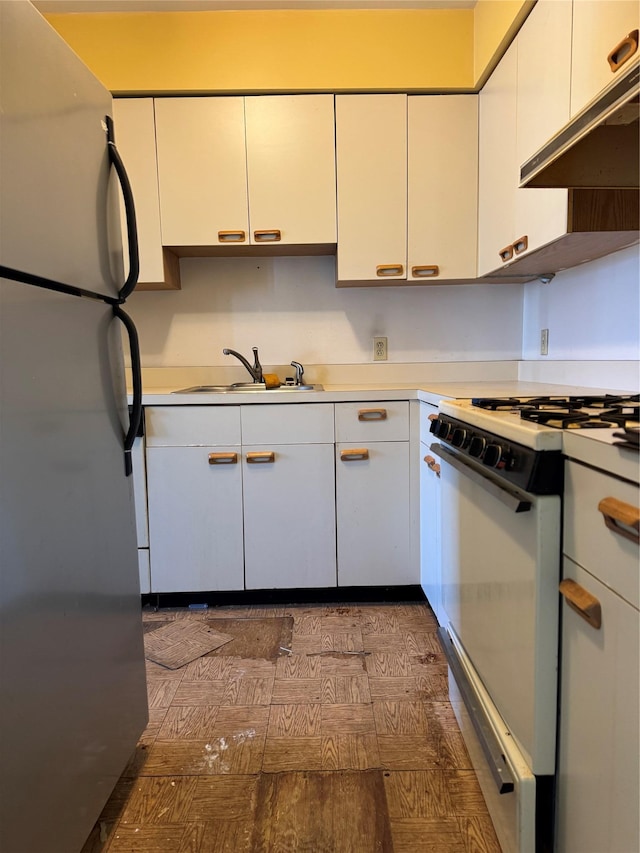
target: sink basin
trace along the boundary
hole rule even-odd
[[[297,385],[282,385],[273,389],[268,389],[264,383],[234,383],[230,385],[207,385],[195,386],[171,392],[175,394],[198,393],[218,393],[249,392],[284,391],[290,392],[305,391],[319,391],[323,390],[323,385],[309,385],[305,384]]]

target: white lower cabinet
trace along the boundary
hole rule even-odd
[[[242,477],[238,446],[211,446],[185,447],[149,447],[147,453],[151,574],[151,588],[153,592],[224,590],[238,590],[244,587],[242,501]],[[237,461],[210,463],[210,456],[221,458],[222,453]]]
[[[155,593],[244,589],[242,494],[242,477],[240,461],[240,407],[166,406],[145,409],[146,433],[151,591]]]
[[[410,496],[411,490],[409,424],[409,403],[393,401],[368,404],[348,403],[336,404],[336,501],[338,586],[364,586],[414,584],[418,582],[417,570],[413,565],[410,544]]]
[[[562,632],[558,765],[557,776],[557,850],[563,853],[631,853],[640,850],[640,622],[638,580],[640,497],[637,465],[624,455],[630,451],[606,447],[610,454],[601,464],[626,464],[636,483],[595,468],[593,454],[582,449],[594,440],[575,438],[570,452],[580,451],[583,464],[569,459],[565,466],[564,537]]]
[[[292,405],[151,407],[147,411],[147,463],[151,588],[152,593],[335,586],[336,582],[334,446],[333,404]]]
[[[247,589],[326,587],[336,586],[335,517],[335,493],[333,448],[332,444],[271,445],[243,446],[243,474],[245,537],[245,584]],[[269,457],[269,461],[259,463],[253,455]]]
[[[327,587],[336,585],[334,439],[333,404],[250,405],[241,407],[243,445],[242,453],[245,559],[245,584],[247,589]]]
[[[411,448],[417,448],[417,408],[414,412],[416,444],[410,442],[410,406],[406,400],[376,403],[313,403],[212,406],[163,406],[146,408],[146,429],[150,575],[150,593],[282,588],[317,588],[337,586],[415,585],[420,582],[417,513],[418,481]]]
[[[597,630],[569,606],[563,607],[563,635],[558,793],[557,850],[567,853],[629,853],[640,849],[639,781],[640,725],[638,710],[640,690],[639,677],[640,620],[637,610],[593,576],[565,557],[563,577],[574,581],[600,604],[602,624]]]
[[[438,408],[427,403],[420,403],[420,584],[435,615],[441,625],[447,624],[442,606],[441,585],[440,529],[440,466],[438,460],[430,450],[431,436],[429,429],[431,421],[428,416],[437,417]]]

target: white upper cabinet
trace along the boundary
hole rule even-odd
[[[517,274],[518,264],[525,256],[566,236],[572,227],[569,221],[569,193],[567,189],[519,189],[520,166],[569,121],[570,75],[570,56],[572,0],[539,0],[507,52],[480,94],[480,159],[479,176],[478,275],[494,272],[503,276],[512,264]],[[528,271],[544,273],[547,261],[541,260],[542,268]]]
[[[442,279],[474,279],[476,272],[478,149],[478,97],[474,95],[428,95],[408,97],[408,225],[407,280],[413,283]]]
[[[336,243],[336,198],[334,100],[333,95],[293,95],[289,96],[258,96],[245,98],[247,168],[249,192],[249,215],[252,243],[280,241],[289,244]]]
[[[249,232],[244,121],[244,99],[240,97],[218,98],[168,98],[155,100],[158,167],[163,244],[173,246],[202,246],[217,245],[229,238],[247,242]]]
[[[403,94],[384,95],[336,95],[336,139],[338,228],[337,281],[378,281],[406,279],[407,231],[407,96]]]
[[[569,121],[570,57],[568,46],[571,41],[572,0],[539,0],[527,19],[517,38],[516,159],[518,168]],[[516,242],[513,253],[524,254],[549,243],[567,232],[569,194],[567,189],[551,189],[517,188],[515,192],[515,220],[512,239]],[[544,62],[539,61],[544,54]]]
[[[161,233],[154,119],[154,103],[152,98],[132,98],[128,99],[114,99],[113,104],[116,143],[123,160],[131,186],[135,205],[140,259],[139,288],[174,289],[179,287],[178,258],[163,249]],[[126,248],[126,222],[123,204],[120,212],[123,226],[123,244],[125,248],[125,266],[128,259]]]
[[[516,236],[514,232],[515,208],[515,190],[518,185],[519,165],[517,161],[516,140],[517,50],[517,44],[513,43],[480,93],[479,114],[478,238],[478,275],[482,276],[498,268],[503,260],[509,260],[513,255],[512,242]]]
[[[156,125],[163,243],[172,246],[211,246],[270,243],[295,244],[336,243],[333,95],[298,95],[293,96],[172,98],[156,99]]]
[[[575,115],[619,74],[627,69],[632,56],[637,54],[638,29],[640,25],[640,4],[635,0],[573,0],[572,72],[571,95],[571,116]]]

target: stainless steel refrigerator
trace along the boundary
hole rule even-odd
[[[127,181],[115,144],[110,95],[27,0],[0,0],[0,849],[5,853],[75,853],[80,850],[126,764],[147,721],[147,711],[135,526],[129,452],[140,417],[139,361],[135,328],[121,307],[137,278],[135,219]],[[136,398],[130,414],[125,396],[122,340],[131,344]],[[124,193],[127,211],[129,274],[125,282],[118,200]]]

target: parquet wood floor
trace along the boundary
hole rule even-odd
[[[168,610],[143,612],[145,632],[179,619],[210,621],[212,629],[224,633],[226,619],[235,641],[175,671],[147,662],[150,721],[130,762],[81,853],[424,853],[501,853],[447,694],[447,668],[435,635],[437,625],[428,606],[422,603],[383,604],[223,607],[206,611]]]

